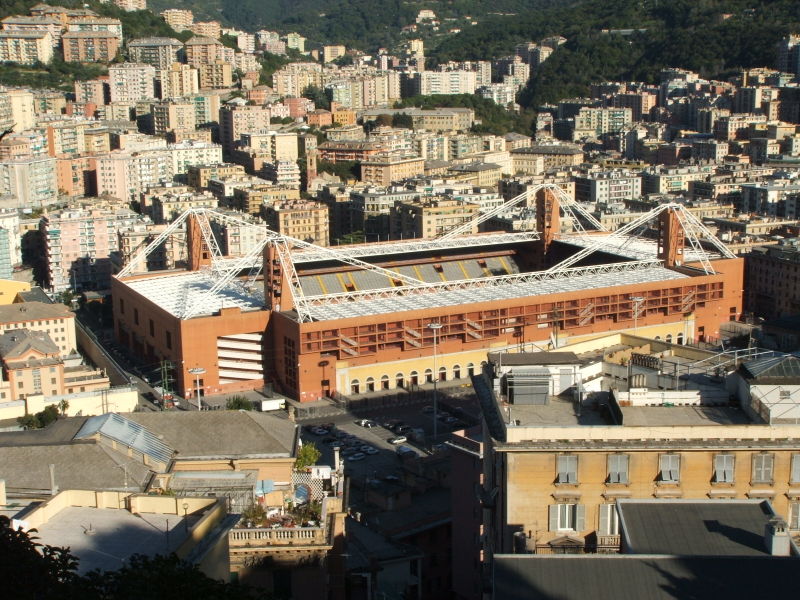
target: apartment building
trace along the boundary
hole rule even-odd
[[[121,44],[123,40],[122,22],[118,19],[87,15],[86,16],[70,17],[66,25],[67,31],[71,32],[80,31],[106,32],[115,35]]]
[[[95,31],[74,31],[65,33],[62,38],[62,47],[64,62],[92,62],[109,63],[115,58],[120,47],[119,39],[111,33]]]
[[[423,71],[418,73],[414,81],[415,93],[421,95],[448,94],[474,94],[476,89],[476,74],[474,71],[462,70],[453,70],[449,71]]]
[[[217,164],[199,164],[189,167],[187,171],[187,184],[198,190],[207,189],[209,180],[237,176],[243,176],[246,172],[242,165],[227,163],[221,163]]]
[[[8,196],[14,199],[16,208],[42,208],[56,201],[58,196],[58,190],[55,164],[56,160],[50,157],[38,156],[34,157],[23,157],[0,162],[0,197]]]
[[[279,160],[271,162],[264,162],[260,172],[264,177],[278,186],[286,188],[294,188],[299,189],[301,182],[301,174],[299,166],[296,161],[288,160]]]
[[[170,223],[188,209],[197,208],[217,208],[218,204],[218,200],[210,194],[206,192],[200,193],[186,192],[180,193],[168,193],[152,195],[149,200],[152,205],[149,212],[155,224],[161,224]]]
[[[190,65],[199,69],[203,65],[212,63],[217,60],[222,59],[222,53],[223,45],[216,38],[218,34],[215,38],[202,36],[197,36],[193,37],[186,42],[184,46],[185,48],[186,62]]]
[[[130,11],[147,10],[147,0],[112,0],[113,4],[122,9],[126,11]]]
[[[42,33],[46,32],[50,34],[54,48],[56,48],[61,44],[61,40],[63,29],[63,23],[58,19],[47,16],[37,16],[13,15],[4,18],[0,21],[0,25],[5,32],[25,33]]]
[[[642,194],[642,177],[638,174],[616,171],[606,171],[604,172],[591,172],[585,175],[575,176],[575,198],[580,202],[594,202],[610,203],[639,198]]]
[[[165,21],[171,27],[176,31],[180,32],[188,29],[193,23],[194,16],[191,10],[175,9],[168,9],[161,12],[160,15]]]
[[[174,63],[169,68],[159,70],[156,75],[160,98],[165,99],[177,98],[197,94],[200,88],[199,69],[186,64]]]
[[[322,49],[323,51],[323,63],[328,63],[333,61],[341,57],[345,56],[346,52],[346,47],[343,45],[324,45]]]
[[[232,199],[231,205],[236,209],[254,216],[258,216],[262,214],[262,207],[288,201],[300,199],[300,191],[297,185],[289,187],[285,186],[260,184],[260,185],[236,187],[233,188]]]
[[[477,215],[480,209],[479,205],[452,199],[447,197],[441,197],[407,201],[397,201],[391,210],[390,217],[391,234],[393,238],[421,238],[432,239],[458,225],[465,223]],[[469,233],[478,233],[476,224]]]
[[[788,240],[782,240],[778,245],[757,247],[745,256],[745,269],[746,310],[756,316],[771,319],[800,314],[800,241],[795,238]]]
[[[285,40],[287,48],[294,49],[301,53],[305,53],[305,46],[306,38],[295,32],[291,32],[286,35]]]
[[[318,245],[329,246],[329,223],[327,206],[321,203],[303,200],[287,200],[263,205],[262,214],[268,228],[279,233]]]
[[[800,185],[785,181],[765,182],[743,183],[740,185],[741,195],[739,206],[740,213],[753,213],[770,217],[798,218],[800,214],[800,206],[797,201],[800,196]]]
[[[398,181],[424,173],[424,159],[420,157],[388,154],[379,154],[364,160],[361,164],[361,181],[383,186],[387,186],[394,182]]]
[[[196,22],[187,27],[197,36],[217,40],[221,34],[221,24],[217,21],[210,21],[206,22]]]
[[[32,65],[38,63],[48,64],[53,59],[53,38],[48,32],[34,31],[27,32],[21,31],[5,31],[0,31],[0,62],[9,62],[26,65]]]
[[[230,151],[234,149],[236,144],[244,133],[261,131],[270,128],[271,112],[269,108],[254,106],[248,106],[243,99],[235,99],[228,102],[219,109],[220,140],[225,150]]]
[[[155,90],[154,83],[156,71],[154,67],[150,65],[137,63],[123,63],[109,67],[109,85],[111,102],[126,102],[133,103],[143,100],[150,100],[155,98]]]
[[[196,113],[194,103],[186,102],[167,101],[156,103],[152,105],[151,113],[153,118],[153,131],[154,135],[162,136],[174,131],[193,131],[196,127]]]
[[[11,129],[19,133],[32,128],[36,125],[36,116],[34,100],[34,94],[31,90],[21,89],[11,89],[5,88],[0,90],[0,124],[7,129]]]
[[[21,330],[26,330],[47,335],[56,346],[59,356],[65,358],[75,354],[77,348],[75,322],[75,315],[68,307],[60,303],[49,303],[34,301],[17,303],[0,306],[0,333],[5,334]]]
[[[701,180],[714,173],[714,167],[710,165],[670,167],[655,166],[646,168],[641,172],[643,193],[648,194],[673,194],[689,190],[689,184],[694,181]]]
[[[483,440],[482,465],[474,505],[483,511],[482,526],[471,556],[483,556],[489,569],[493,555],[503,553],[618,552],[620,537],[616,500],[622,499],[769,499],[777,514],[793,516],[800,508],[796,488],[800,478],[800,445],[797,441],[798,377],[786,374],[796,368],[797,358],[789,357],[777,364],[774,358],[746,361],[740,372],[728,376],[744,392],[737,394],[738,406],[732,407],[725,387],[713,391],[635,388],[623,393],[613,390],[606,404],[590,395],[571,392],[581,388],[579,372],[587,365],[572,352],[491,355],[483,374],[473,382],[487,427]],[[785,400],[766,409],[749,388],[766,383],[781,374]],[[782,413],[784,422],[771,424],[753,412],[758,408],[770,419]],[[629,356],[638,365],[647,362],[635,353]],[[641,366],[651,374],[640,377],[655,378],[658,370]],[[470,551],[460,547],[455,552],[465,558]],[[474,444],[463,444],[464,451],[474,450]],[[457,435],[452,446],[457,452],[460,444]],[[628,369],[620,364],[622,375]]]
[[[206,64],[202,64],[199,68],[199,79],[200,89],[226,89],[231,87],[233,83],[233,66],[227,60],[218,59]]]
[[[280,96],[300,97],[305,89],[310,86],[314,86],[319,88],[323,87],[322,65],[315,63],[290,63],[273,74],[273,87],[276,93]]]
[[[74,82],[74,92],[77,103],[92,103],[96,105],[103,105],[109,100],[108,95],[108,83],[107,78],[103,79],[94,79]]]
[[[298,134],[291,132],[280,132],[275,130],[265,129],[264,130],[247,132],[241,134],[240,139],[240,147],[247,148],[268,153],[272,161],[284,160],[295,161],[298,159]]]
[[[79,290],[103,290],[109,288],[112,271],[111,254],[118,250],[118,230],[130,227],[142,219],[140,215],[126,208],[93,206],[69,208],[44,214],[40,222],[40,230],[45,246],[45,263],[47,286],[55,292],[61,292],[68,289]]]
[[[129,41],[127,45],[130,62],[148,64],[159,70],[169,69],[175,63],[180,62],[184,46],[182,42],[174,38],[156,37],[150,37],[146,38],[141,38]]]
[[[618,132],[633,123],[632,108],[601,108],[585,107],[580,109],[575,117],[572,140],[578,140],[585,137],[598,137],[608,133]]]

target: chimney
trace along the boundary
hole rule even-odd
[[[52,462],[49,466],[50,478],[51,491],[51,495],[54,496],[58,493],[58,488],[55,482],[55,466]]]
[[[340,448],[338,447],[334,447],[333,452],[334,450],[334,471],[339,472],[339,471],[341,467]]]
[[[764,538],[767,551],[771,556],[790,556],[790,540],[787,528],[787,524],[780,516],[773,516],[765,526],[765,536]]]

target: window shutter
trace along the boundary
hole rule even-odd
[[[794,502],[790,504],[789,513],[789,530],[800,530],[800,502]]]
[[[795,454],[792,456],[791,477],[790,481],[794,483],[800,482],[800,454]]]
[[[599,504],[599,531],[600,535],[609,535],[610,521],[610,508],[613,506],[609,504]]]
[[[558,505],[549,505],[549,531],[558,531]]]
[[[582,532],[585,528],[585,505],[581,504],[576,504],[576,519],[575,528],[576,532]]]

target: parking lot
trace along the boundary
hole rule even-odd
[[[434,445],[432,405],[428,404],[394,408],[389,415],[383,410],[381,416],[376,414],[369,417],[359,417],[349,414],[323,419],[318,419],[302,423],[301,437],[304,442],[313,442],[322,454],[320,463],[333,465],[333,450],[331,445],[338,442],[343,446],[340,450],[347,473],[354,477],[384,478],[398,473],[401,463],[396,451],[399,446],[410,448],[418,455],[428,454],[427,445]],[[468,417],[456,418],[442,408],[437,423],[438,442],[447,439],[454,426],[472,425],[475,420]],[[422,439],[413,439],[410,433],[403,434],[408,440],[399,444],[392,444],[388,440],[400,435],[390,429],[391,425],[397,425],[424,432]],[[365,418],[375,423],[374,427],[365,427],[358,424]],[[332,426],[321,433],[314,428],[323,425]],[[361,451],[362,445],[375,449],[372,453]],[[350,457],[354,454],[364,455],[354,460]],[[444,421],[449,417],[453,421],[449,425]]]

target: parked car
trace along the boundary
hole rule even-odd
[[[404,436],[394,436],[396,437],[392,437],[387,440],[390,444],[397,445],[407,442],[407,438]]]
[[[371,446],[367,446],[365,450],[366,454],[371,455],[378,454],[379,450]]]
[[[387,475],[386,475],[382,478],[386,481],[394,482],[398,482],[400,481],[400,477],[396,475],[391,474]]]
[[[358,452],[356,448],[350,447],[341,450],[340,455],[345,457],[354,454]]]
[[[392,429],[395,433],[400,434],[404,434],[411,429],[410,427],[401,422],[401,423],[396,424]]]
[[[363,460],[366,458],[366,454],[358,452],[347,457],[347,460],[351,462]]]
[[[431,405],[427,405],[423,407],[422,412],[426,414],[429,414],[434,412],[434,407]]]
[[[374,427],[378,424],[377,423],[369,419],[359,419],[354,422],[358,425],[366,428],[370,428]]]
[[[416,451],[408,446],[401,445],[396,448],[396,453],[399,457],[403,457],[412,455],[416,456]]]

